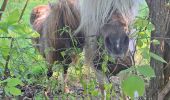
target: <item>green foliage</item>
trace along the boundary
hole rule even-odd
[[[18,22],[20,15],[20,10],[23,6],[25,2],[24,0],[15,0],[16,2],[12,1],[8,4],[6,12],[5,11],[3,19],[0,23],[0,37],[10,37],[8,38],[0,38],[0,78],[2,79],[0,82],[0,90],[1,88],[5,91],[5,95],[10,96],[14,96],[22,95],[21,88],[20,87],[26,85],[32,85],[39,84],[43,87],[49,87],[54,94],[58,88],[60,88],[59,84],[63,84],[58,79],[60,75],[61,71],[62,64],[60,64],[64,62],[55,62],[53,69],[55,71],[53,77],[47,80],[46,75],[47,68],[46,66],[47,64],[44,59],[37,51],[32,45],[30,38],[37,38],[40,36],[37,32],[33,31],[29,24],[29,14],[31,13],[31,9],[38,4],[43,4],[47,3],[47,0],[29,0],[31,1],[28,6],[22,20]],[[137,39],[137,51],[136,56],[137,60],[135,65],[128,69],[120,72],[119,76],[123,75],[126,76],[121,82],[121,88],[124,93],[132,98],[132,99],[139,96],[142,96],[144,92],[146,82],[143,80],[148,79],[155,77],[154,71],[150,65],[150,57],[163,63],[167,63],[163,58],[151,52],[150,51],[150,43],[153,43],[154,45],[158,45],[161,43],[155,39],[150,42],[151,31],[154,30],[154,27],[150,21],[148,21],[148,10],[146,6],[142,6],[140,13],[134,25],[136,31],[128,37]],[[64,29],[58,30],[62,33],[60,35],[66,32],[71,37],[71,41],[74,47],[60,53],[66,60],[66,55],[71,56],[71,54],[78,54],[79,59],[77,64],[70,64],[73,68],[71,69],[74,74],[70,76],[72,81],[78,78],[84,90],[82,95],[87,95],[89,94],[96,97],[101,96],[101,92],[96,89],[97,81],[90,78],[88,82],[83,79],[83,73],[82,68],[84,61],[84,56],[80,49],[77,48],[77,40],[71,35],[72,31],[67,27],[62,28]],[[107,63],[111,62],[115,63],[113,58],[109,56],[105,50],[102,54],[100,54],[103,60],[102,65],[102,69],[103,73],[107,72]],[[114,91],[111,95],[110,93],[113,87],[113,84],[105,84],[105,90],[107,94],[106,96],[108,100],[114,95]],[[8,54],[10,58],[8,66],[10,71],[11,76],[6,79],[3,79],[4,75],[5,66],[6,66]],[[35,95],[35,99],[40,100],[44,97],[43,90]],[[99,50],[103,48],[103,39],[99,36],[98,41]],[[61,94],[65,99],[69,97],[73,100],[75,99],[74,95],[65,94]],[[11,42],[11,38],[14,39],[12,48],[10,48]],[[47,48],[46,53],[50,51],[55,49],[53,48]],[[142,59],[137,58],[139,55]]]
[[[161,61],[159,62],[167,63],[163,58],[151,52],[150,51],[150,56],[156,60]]]
[[[4,89],[6,94],[10,95],[11,94],[15,96],[21,95],[21,90],[16,87],[18,85],[22,85],[23,84],[21,80],[17,78],[8,78],[8,79],[1,81],[0,80],[0,84],[4,85]]]
[[[141,13],[139,17],[137,17],[137,19],[134,25],[135,29],[138,29],[129,37],[137,38],[137,43],[136,58],[136,65],[133,66],[129,69],[121,72],[120,75],[123,74],[126,76],[127,74],[128,76],[122,82],[122,89],[125,94],[129,96],[133,99],[137,98],[135,97],[143,96],[145,88],[146,81],[143,80],[147,79],[150,80],[150,78],[155,77],[155,74],[153,69],[150,65],[150,58],[152,58],[159,61],[163,63],[167,63],[163,58],[151,52],[150,51],[150,43],[152,43],[155,45],[159,45],[160,43],[159,41],[155,39],[151,41],[150,40],[151,35],[151,31],[154,30],[154,26],[152,24],[148,19],[148,16],[146,15],[148,12],[148,10],[146,6],[144,13]]]
[[[148,78],[155,77],[155,74],[153,68],[148,65],[141,65],[143,66],[138,66],[137,69],[138,72],[142,75]]]
[[[34,46],[33,48],[29,38],[34,38],[39,36],[39,34],[33,31],[31,27],[25,23],[23,22],[17,22],[19,21],[20,13],[18,9],[15,10],[11,11],[9,15],[0,22],[0,37],[4,37],[6,38],[1,38],[0,43],[0,75],[2,80],[5,75],[4,73],[5,69],[3,68],[7,67],[10,71],[10,76],[12,76],[7,78],[7,79],[0,82],[1,83],[0,88],[3,88],[5,92],[6,95],[11,96],[11,95],[15,96],[22,95],[20,88],[17,88],[19,84],[19,86],[23,85],[23,82],[22,84],[21,80],[24,81],[24,84],[34,83],[39,80],[35,80],[37,78],[39,78],[43,75],[42,79],[45,75],[45,71],[46,69],[44,61],[45,63],[45,61],[39,57],[36,58],[35,53],[38,57],[38,53],[36,53]],[[10,57],[9,61],[7,61],[8,56],[10,56]],[[11,42],[11,39],[13,39],[13,42]],[[12,77],[16,77],[17,78],[12,78]],[[34,80],[29,80],[32,79],[33,79],[34,77]],[[12,47],[10,46],[12,43]]]
[[[122,84],[122,88],[125,94],[129,96],[133,99],[139,97],[139,96],[143,96],[145,87],[144,80],[140,78],[141,77],[134,75],[130,75],[132,76],[127,76],[129,77],[125,79]]]

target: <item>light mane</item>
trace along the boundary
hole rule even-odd
[[[138,9],[138,5],[140,0],[92,0],[79,0],[80,13],[81,17],[81,22],[79,27],[76,32],[77,32],[81,30],[85,31],[86,36],[95,35],[102,26],[104,24],[110,19],[114,11],[118,10],[122,15],[124,19],[127,23],[128,25],[132,24],[137,14]]]

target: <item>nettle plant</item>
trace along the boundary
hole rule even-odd
[[[20,14],[19,10],[15,10],[11,12],[10,11],[9,15],[0,22],[0,88],[4,90],[5,95],[9,96],[12,95],[14,96],[21,95],[21,90],[16,87],[20,87],[24,85],[34,83],[35,81],[37,82],[39,81],[34,79],[38,78],[42,78],[41,76],[45,75],[45,69],[46,71],[45,63],[42,57],[37,53],[32,45],[31,40],[31,38],[39,37],[39,34],[33,31],[32,30],[29,26],[23,22],[19,21],[20,15]]]

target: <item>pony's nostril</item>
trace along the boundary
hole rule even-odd
[[[125,36],[123,44],[124,42],[125,45],[129,43],[129,37],[127,36]]]
[[[109,37],[106,37],[105,40],[106,45],[109,46],[112,44]]]

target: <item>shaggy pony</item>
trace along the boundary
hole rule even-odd
[[[34,8],[31,14],[30,22],[35,30],[40,33],[40,37],[33,40],[35,43],[39,44],[38,49],[41,53],[46,59],[48,63],[48,77],[52,76],[52,67],[55,61],[61,61],[63,65],[65,75],[67,73],[68,65],[71,61],[71,57],[67,55],[67,59],[63,59],[61,52],[66,50],[66,49],[74,47],[74,43],[70,40],[73,35],[78,41],[76,47],[83,48],[84,45],[85,53],[85,63],[89,66],[95,66],[93,67],[96,71],[96,76],[97,76],[102,93],[104,96],[103,78],[103,74],[98,70],[101,69],[101,64],[98,64],[98,62],[102,62],[103,60],[101,52],[107,51],[107,54],[116,60],[117,64],[113,64],[112,62],[107,62],[109,71],[109,73],[113,73],[115,75],[120,71],[127,68],[132,65],[132,60],[135,48],[134,44],[130,44],[132,40],[128,36],[131,32],[130,26],[133,24],[135,17],[137,13],[137,7],[139,3],[139,0],[80,0],[59,0],[59,2],[57,3],[41,6]],[[75,32],[70,37],[70,33],[65,31],[63,32],[59,31],[64,27],[68,27],[71,29],[71,33]],[[96,40],[100,37],[104,38],[103,39],[103,47],[99,49],[98,41]]]

